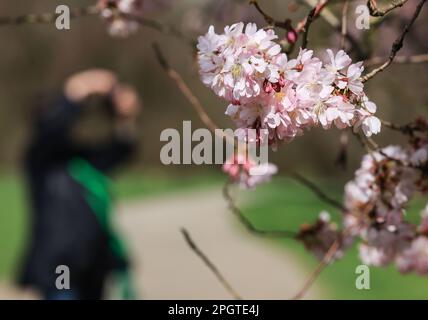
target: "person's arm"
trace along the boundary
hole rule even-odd
[[[85,156],[92,164],[100,170],[106,172],[125,162],[131,158],[137,148],[137,118],[141,105],[136,92],[131,86],[116,86],[112,96],[112,100],[115,111],[115,128],[114,135],[111,140],[101,145],[91,147],[87,148]]]
[[[102,70],[89,70],[75,75],[69,78],[66,82],[63,89],[63,93],[52,103],[43,107],[43,112],[40,113],[36,122],[34,137],[29,156],[31,161],[46,162],[55,158],[66,157],[68,152],[71,152],[72,146],[69,135],[72,126],[82,107],[83,101],[89,96],[94,94],[105,95],[110,94],[117,82],[116,78],[112,73]]]
[[[115,132],[113,136],[108,142],[91,145],[81,146],[80,153],[82,157],[86,159],[95,167],[99,170],[106,173],[112,170],[118,166],[129,161],[134,154],[137,148],[136,129],[134,124],[126,123],[128,124],[123,123],[119,124],[116,124]]]

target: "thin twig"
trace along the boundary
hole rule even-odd
[[[237,216],[242,224],[252,233],[268,237],[279,238],[294,238],[298,235],[296,232],[284,230],[273,231],[265,230],[261,230],[254,226],[251,222],[236,205],[234,200],[230,192],[230,188],[231,184],[228,180],[223,189],[223,195],[228,204],[229,209],[233,214]]]
[[[270,25],[274,25],[275,21],[274,18],[267,14],[259,5],[257,0],[250,0],[249,4],[254,6],[258,12],[262,15],[265,21]]]
[[[393,61],[398,51],[402,48],[405,37],[408,32],[420,13],[422,8],[426,1],[427,0],[421,0],[418,5],[411,19],[397,39],[393,43],[389,57],[386,62],[385,62],[380,66],[361,78],[362,82],[365,82],[372,78],[377,74],[387,68]]]
[[[394,0],[384,9],[380,10],[377,6],[377,1],[375,0],[368,0],[367,5],[368,8],[371,16],[377,17],[381,17],[393,10],[404,5],[408,0]]]
[[[414,64],[428,62],[428,54],[420,54],[422,55],[404,56],[396,56],[393,61],[393,63],[402,64]],[[386,59],[385,57],[372,57],[364,62],[365,67],[376,65],[380,63]]]
[[[345,49],[346,38],[347,32],[347,18],[348,12],[349,2],[350,1],[346,0],[345,1],[343,5],[342,14],[341,37],[341,49]]]
[[[332,11],[327,8],[327,4],[335,1],[329,0],[299,0],[303,3],[312,9],[316,8],[314,13],[313,20],[319,16],[323,18],[336,32],[341,32],[341,26],[339,21],[332,12]],[[290,27],[290,20],[280,21],[275,19],[264,11],[259,5],[257,0],[251,0],[250,4],[254,5],[257,10],[263,17],[267,23],[271,26],[277,27],[288,30]],[[352,48],[356,53],[358,58],[362,60],[365,55],[358,43],[358,42],[351,34],[347,33],[346,36],[347,41],[349,42]],[[307,16],[299,22],[298,22],[294,30],[298,33],[303,33],[305,30],[305,26],[307,22],[308,16]]]
[[[325,20],[336,32],[341,33],[341,24],[339,20],[327,6],[328,5],[322,3],[322,10],[319,11],[319,16]],[[346,33],[346,39],[351,46],[352,50],[355,50],[358,59],[364,59],[365,55],[358,42],[351,33]],[[311,8],[315,7],[319,4],[319,0],[301,0],[299,1]],[[333,3],[335,1],[329,0],[328,4]],[[344,1],[340,0],[338,1]],[[350,1],[352,0],[347,0]]]
[[[42,13],[40,14],[29,14],[13,17],[0,17],[0,26],[16,25],[33,24],[46,24],[55,22],[59,15],[55,13]],[[98,6],[88,6],[90,7],[75,8],[70,10],[70,18],[77,18],[87,16],[96,15],[100,13],[100,10]]]
[[[368,154],[370,154],[374,151],[371,148],[371,147],[363,137],[357,132],[354,132],[351,128],[351,131],[355,137],[356,137],[358,141]]]
[[[118,13],[122,18],[138,22],[141,26],[150,28],[169,36],[173,36],[184,41],[188,44],[193,47],[195,46],[195,41],[189,38],[173,26],[169,25],[150,19],[136,15],[120,13]],[[41,24],[49,24],[54,23],[60,14],[47,12],[49,13],[31,14],[27,14],[14,17],[0,17],[0,27],[12,25]],[[90,16],[99,15],[103,9],[96,5],[92,6],[70,9],[70,18],[72,19]]]
[[[304,28],[302,43],[302,47],[304,50],[307,46],[308,42],[308,36],[310,27],[314,18],[315,13],[316,11],[316,7],[309,12],[306,21]]]
[[[302,33],[306,32],[306,28],[308,21],[306,20],[310,19],[314,20],[315,18],[319,17],[324,9],[327,5],[329,0],[319,0],[315,6],[310,8],[311,9],[308,15],[297,24],[296,31]],[[314,10],[312,17],[310,17],[313,10]]]
[[[419,119],[418,119],[414,122],[408,124],[402,125],[398,125],[391,122],[380,119],[382,125],[392,130],[398,131],[406,135],[414,136],[415,133],[420,132],[428,132],[428,126],[425,120],[421,118]]]
[[[195,48],[197,42],[193,38],[188,37],[184,34],[178,29],[171,25],[167,24],[161,22],[136,15],[132,15],[122,14],[123,17],[130,20],[138,22],[142,26],[150,28],[157,31],[162,34],[167,36],[171,36],[183,41],[191,47]]]
[[[221,273],[219,270],[209,259],[201,250],[196,244],[191,237],[189,233],[185,228],[181,228],[181,232],[188,245],[192,250],[204,263],[213,273],[226,290],[237,300],[242,300],[242,298]]]
[[[187,99],[198,115],[202,121],[211,131],[215,132],[218,127],[211,119],[207,113],[206,113],[205,109],[197,97],[196,97],[180,75],[180,74],[170,67],[167,61],[161,51],[158,45],[154,42],[153,47],[159,63],[167,74],[177,85],[179,89],[182,93]]]
[[[323,9],[320,13],[319,13],[322,18],[330,25],[334,28],[340,27],[340,23],[338,19],[331,10],[329,10],[325,5]],[[316,7],[319,1],[320,0],[299,0],[299,2],[305,5],[310,8]],[[328,2],[330,3],[333,1],[331,0]]]
[[[309,276],[302,287],[298,292],[292,299],[293,300],[298,300],[302,299],[302,298],[310,288],[321,273],[330,262],[340,247],[340,242],[339,240],[335,240],[329,249],[315,269]]]
[[[249,3],[249,4],[254,6],[259,13],[261,14],[268,25],[281,28],[283,29],[287,29],[288,27],[288,23],[285,21],[280,21],[276,20],[271,16],[264,11],[259,4],[257,0],[250,0]]]
[[[325,193],[323,192],[321,188],[311,181],[300,174],[296,172],[292,171],[289,171],[285,173],[291,178],[292,178],[306,187],[311,190],[314,194],[318,196],[318,198],[327,203],[344,212],[346,211],[346,208],[338,201],[330,197]]]

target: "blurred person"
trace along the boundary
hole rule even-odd
[[[136,149],[136,120],[140,105],[136,92],[129,86],[121,85],[110,71],[103,70],[90,70],[74,75],[67,80],[60,95],[51,101],[41,103],[35,120],[33,137],[25,153],[25,170],[27,178],[32,209],[32,223],[30,243],[26,255],[20,281],[22,285],[35,287],[45,299],[57,300],[64,299],[102,299],[106,280],[114,272],[121,280],[124,298],[133,299],[133,292],[128,272],[129,262],[123,244],[115,232],[111,222],[112,200],[109,191],[109,180],[106,175],[119,165],[127,161]],[[108,113],[113,129],[109,137],[93,143],[81,142],[74,133],[74,127],[78,126],[84,111],[92,106],[90,97],[97,98],[100,106]],[[70,290],[57,289],[56,282],[58,276],[56,268],[62,264],[70,269]]]

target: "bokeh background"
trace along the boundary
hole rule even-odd
[[[219,186],[224,180],[220,166],[163,166],[158,159],[162,144],[159,140],[160,132],[166,128],[176,128],[181,131],[182,121],[191,120],[194,129],[203,125],[185,99],[159,66],[153,53],[152,43],[157,41],[172,66],[179,71],[215,121],[223,128],[233,128],[233,124],[224,114],[226,104],[200,83],[194,55],[195,51],[178,39],[143,26],[137,34],[125,39],[114,39],[106,33],[106,23],[98,17],[92,16],[72,20],[70,31],[59,31],[52,25],[1,26],[0,81],[0,283],[12,281],[16,273],[22,248],[25,242],[28,223],[26,212],[25,187],[21,172],[23,150],[30,136],[29,125],[34,98],[47,90],[61,90],[62,83],[70,74],[89,68],[107,68],[117,73],[120,79],[135,86],[142,98],[144,110],[140,120],[140,147],[138,155],[130,166],[118,173],[115,187],[117,198],[124,202],[197,190],[207,186]],[[338,168],[335,164],[340,145],[340,132],[335,129],[329,130],[315,129],[270,155],[270,159],[281,168],[291,168],[303,173],[319,183],[327,192],[340,199],[344,183],[351,178],[364,152],[353,136],[349,137],[347,169]],[[174,26],[192,39],[205,32],[211,23],[220,29],[237,21],[254,22],[261,26],[265,25],[257,11],[244,0],[145,0],[145,17]],[[416,117],[428,115],[428,63],[415,64],[395,64],[367,84],[366,89],[370,99],[377,104],[379,117],[402,125]],[[283,226],[294,230],[303,222],[311,221],[323,209],[330,209],[307,191],[279,174],[272,183],[250,194],[251,201],[246,201],[248,194],[241,194],[242,204],[249,216],[262,227],[269,228]],[[393,269],[375,269],[372,273],[373,280],[372,289],[366,292],[356,290],[354,284],[357,255],[354,248],[344,260],[330,267],[320,279],[320,286],[326,288],[322,298],[428,298],[428,280],[414,276],[401,276]],[[411,15],[417,1],[411,0],[402,8],[391,14],[380,24],[373,25],[370,30],[356,30],[354,8],[365,1],[351,1],[349,20],[350,33],[361,41],[361,48],[366,56],[387,56],[393,41]],[[1,16],[14,16],[30,13],[52,12],[59,3],[55,0],[2,0],[0,4]],[[399,56],[428,53],[428,11],[426,7],[412,29]],[[260,2],[264,9],[278,19],[291,18],[295,23],[308,14],[308,8],[297,0],[268,0]],[[339,48],[339,37],[322,18],[312,24],[308,45],[321,54],[326,47]],[[309,270],[317,263],[313,258],[305,254],[301,247],[286,240],[273,242],[263,240],[269,246],[282,246],[295,254],[299,262]],[[401,135],[384,128],[376,140],[381,146],[402,141]],[[91,6],[95,1],[76,0],[60,2],[71,7]],[[417,218],[417,213],[427,199],[418,199],[410,212]],[[333,1],[331,8],[336,17],[340,17],[341,7],[340,1]],[[287,277],[277,273],[274,277]],[[283,31],[279,31],[279,36],[284,37]]]

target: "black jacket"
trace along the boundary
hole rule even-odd
[[[47,110],[36,123],[34,137],[26,153],[25,167],[32,207],[32,223],[30,243],[25,260],[21,281],[25,285],[31,285],[45,293],[56,291],[55,282],[56,278],[55,269],[60,265],[67,265],[70,270],[71,288],[83,299],[97,299],[101,297],[103,283],[107,274],[114,268],[126,268],[127,262],[115,257],[108,244],[107,236],[85,199],[83,187],[73,180],[68,171],[68,165],[71,159],[78,157],[85,159],[97,169],[106,173],[128,159],[134,149],[134,143],[128,139],[116,137],[110,141],[96,146],[75,145],[70,137],[70,129],[77,118],[81,109],[80,105],[73,104],[64,97],[60,97],[53,106],[48,106]]]

